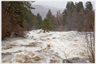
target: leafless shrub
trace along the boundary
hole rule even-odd
[[[62,61],[64,62],[62,63],[73,63],[69,60],[67,59],[69,58],[67,58],[73,50],[72,50],[68,53],[64,52],[67,50],[65,48],[65,51],[59,50],[62,52],[63,52],[66,59]]]
[[[95,62],[95,40],[94,33],[93,33],[89,32],[91,33],[86,33],[85,37],[87,45],[87,49],[88,57],[90,62],[93,63]]]

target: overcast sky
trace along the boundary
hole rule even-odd
[[[63,1],[62,0],[56,1],[48,1],[50,0],[45,1],[39,0],[41,1],[36,0],[33,4],[34,5],[45,5],[54,7],[66,9],[65,8],[68,1],[67,0]],[[95,1],[91,1],[91,2],[93,6],[94,8],[95,6]],[[85,3],[88,1],[80,1],[83,2],[83,6],[85,6]],[[79,2],[79,1],[80,0],[76,1],[73,0],[74,3]],[[91,0],[89,0],[89,1],[90,1]]]

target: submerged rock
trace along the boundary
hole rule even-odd
[[[84,59],[78,57],[74,57],[74,58],[63,59],[63,63],[87,63],[87,61],[88,60]]]
[[[50,63],[57,63],[57,61],[52,59],[50,59]]]

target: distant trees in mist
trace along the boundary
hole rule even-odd
[[[76,3],[75,4],[71,1],[67,3],[66,8],[66,10],[65,8],[61,15],[59,15],[60,13],[58,15],[58,10],[57,13],[56,20],[60,26],[62,24],[64,27],[65,25],[65,30],[71,31],[70,30],[84,31],[94,31],[94,13],[93,8],[91,2],[87,1],[89,2],[86,2],[86,4],[85,9],[82,2]],[[91,26],[91,30],[90,28]]]

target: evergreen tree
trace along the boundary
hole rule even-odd
[[[72,2],[68,2],[66,6],[67,10],[71,11],[74,7],[74,3],[71,1]]]
[[[35,15],[29,10],[26,10],[26,12],[25,21],[23,23],[27,25],[25,26],[24,24],[24,28],[28,30],[35,29],[37,28],[38,22]]]
[[[80,2],[75,5],[75,6],[77,10],[78,14],[79,13],[81,9],[84,9],[83,4],[84,3]]]
[[[68,9],[66,10],[70,10],[70,2],[67,2],[66,8]]]
[[[48,31],[53,29],[50,23],[50,20],[47,18],[46,18],[42,21],[42,25],[41,23],[40,28],[44,30],[44,34],[45,32],[46,30],[48,33]]]
[[[92,9],[92,4],[89,0],[87,3],[86,1],[86,9],[92,10],[93,8]]]
[[[47,14],[46,17],[47,18],[51,19],[52,15],[53,16],[50,9],[49,9]]]
[[[51,25],[53,28],[57,26],[57,24],[55,16],[52,16],[50,20]]]
[[[74,3],[71,1],[72,2],[68,2],[66,6],[66,8],[69,12],[68,15],[72,15],[72,13],[75,7]]]
[[[67,14],[67,10],[65,9],[62,14],[63,20],[63,25],[65,26],[67,24],[66,21]]]
[[[37,19],[39,22],[39,26],[40,26],[42,22],[42,18],[40,14],[38,12],[36,19],[37,17]]]
[[[47,14],[46,17],[46,18],[50,19],[50,20],[51,25],[54,29],[55,25],[57,25],[56,21],[55,20],[55,16],[53,16],[50,9],[49,9]]]

